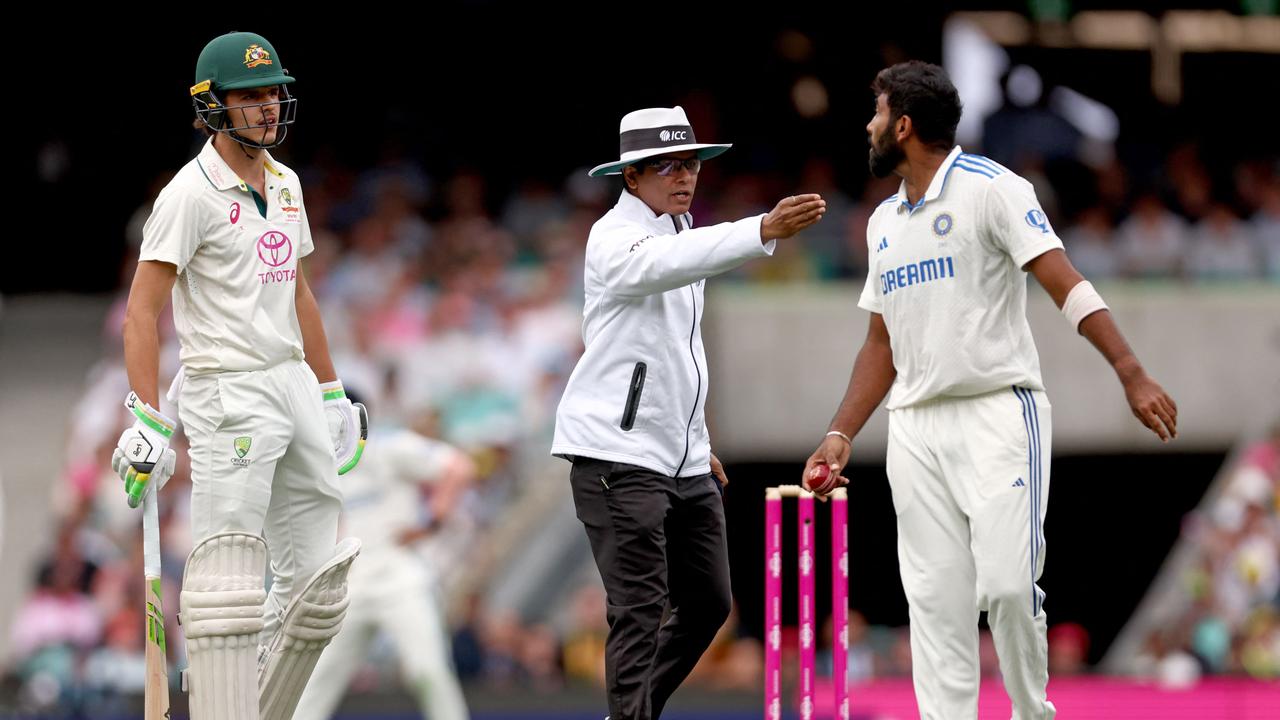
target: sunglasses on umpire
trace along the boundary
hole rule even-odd
[[[674,173],[682,166],[692,174],[698,174],[701,164],[701,159],[697,157],[692,157],[687,159],[683,159],[671,157],[657,157],[648,159],[643,162],[643,167],[651,167],[656,169],[659,176],[668,176]]]

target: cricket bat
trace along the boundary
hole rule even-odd
[[[146,648],[145,652],[146,676],[144,703],[144,720],[168,720],[170,716],[169,689],[166,662],[166,646],[164,616],[161,598],[161,568],[158,512],[156,490],[152,488],[148,490],[144,498],[143,515],[144,547],[144,571],[146,587]]]

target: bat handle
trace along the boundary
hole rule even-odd
[[[145,574],[149,577],[159,578],[161,574],[161,562],[159,533],[158,504],[155,491],[148,488],[143,498],[144,569]]]

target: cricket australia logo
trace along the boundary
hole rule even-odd
[[[294,205],[294,199],[289,188],[286,187],[281,189],[278,195],[279,203],[282,207],[290,207]]]
[[[246,67],[251,69],[263,65],[272,65],[271,56],[269,52],[257,44],[252,44],[246,49],[244,57],[244,63]]]
[[[231,460],[232,464],[241,467],[248,467],[252,461],[245,458],[251,448],[252,442],[251,436],[243,436],[233,439],[233,447],[237,456]]]

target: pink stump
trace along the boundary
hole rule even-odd
[[[831,498],[832,572],[832,594],[833,636],[832,640],[834,699],[837,720],[849,720],[849,708],[847,668],[848,650],[848,585],[849,567],[847,523],[848,519],[847,491],[843,488],[833,491]]]
[[[765,643],[764,707],[766,720],[781,720],[781,689],[780,685],[782,618],[782,501],[780,493],[773,487],[766,490],[765,512],[766,516],[765,543]]]
[[[799,545],[799,593],[798,618],[800,642],[799,675],[800,720],[812,720],[814,704],[814,675],[816,654],[815,625],[814,510],[814,496],[808,492],[801,492],[799,499],[798,525]]]

